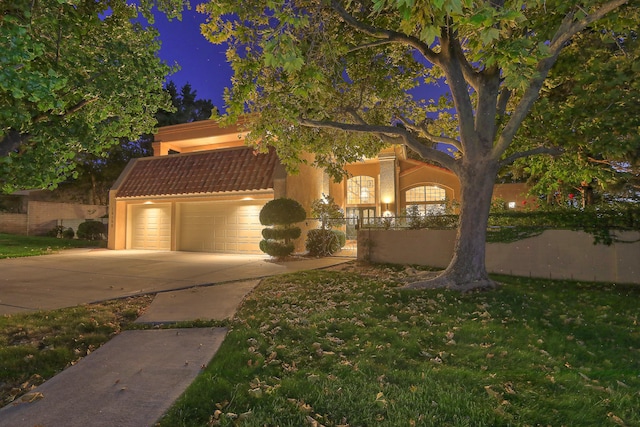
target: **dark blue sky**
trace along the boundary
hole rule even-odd
[[[200,25],[205,22],[206,15],[195,12],[195,6],[190,10],[185,10],[181,21],[174,19],[169,22],[163,14],[157,13],[154,26],[159,30],[162,44],[159,56],[170,65],[178,63],[182,69],[169,77],[180,89],[186,82],[190,83],[200,99],[210,99],[220,110],[224,110],[223,93],[225,87],[230,86],[230,80],[232,73],[230,65],[226,62],[224,46],[212,44],[203,37],[200,32]]]
[[[181,22],[176,19],[169,21],[162,13],[156,13],[156,21],[154,25],[159,31],[162,44],[159,56],[170,65],[178,63],[182,69],[169,77],[180,89],[186,82],[190,83],[200,99],[209,99],[218,107],[221,113],[225,111],[223,98],[224,88],[231,85],[232,70],[225,57],[225,45],[215,45],[206,40],[200,33],[200,25],[205,22],[206,16],[195,11],[195,6],[190,10],[184,10]],[[436,98],[445,92],[446,87],[442,85],[421,88],[414,91],[414,95]]]

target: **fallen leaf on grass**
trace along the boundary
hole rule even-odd
[[[611,418],[612,421],[618,425],[622,426],[626,426],[626,424],[622,419],[611,412],[610,412],[606,415]]]
[[[508,382],[504,384],[504,388],[507,393],[510,394],[515,395],[516,393],[512,383]]]
[[[320,423],[312,417],[310,416],[306,416],[305,419],[308,425],[312,427],[325,427],[324,425]]]

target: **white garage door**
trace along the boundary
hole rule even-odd
[[[259,243],[262,238],[261,232],[264,227],[259,223],[259,212],[267,201],[246,200],[248,201],[190,202],[178,204],[179,219],[178,238],[178,250],[188,251],[257,254],[261,254]]]
[[[131,219],[130,226],[130,231],[128,248],[133,249],[171,250],[171,204],[154,204],[152,205],[129,205],[129,214]]]

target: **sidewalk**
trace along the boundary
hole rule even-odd
[[[195,328],[190,329],[140,330],[123,332],[75,365],[65,370],[13,404],[0,408],[0,427],[86,427],[138,427],[154,425],[208,363],[221,345],[227,332],[226,328]],[[187,320],[223,320],[232,317],[244,297],[260,282],[259,278],[192,288],[157,294],[149,309],[136,321],[143,323],[170,323]],[[320,268],[348,261],[348,259],[336,259],[329,263],[325,260],[314,265],[304,262],[307,269]]]

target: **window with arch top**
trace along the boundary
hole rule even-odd
[[[406,208],[413,206],[417,207],[419,213],[423,215],[441,215],[446,213],[446,191],[442,188],[435,186],[420,186],[409,189],[405,192]]]

